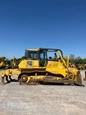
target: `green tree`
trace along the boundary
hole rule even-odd
[[[74,63],[75,57],[75,55],[74,54],[70,54],[70,60],[73,64]]]

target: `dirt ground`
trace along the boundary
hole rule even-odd
[[[86,115],[86,89],[86,85],[85,86],[85,87],[64,85],[44,85],[23,85],[21,86],[17,83],[19,82],[11,82],[11,83],[4,85],[3,86],[0,82],[0,115]],[[82,80],[84,76],[84,71],[81,71],[82,76]],[[82,83],[85,84],[86,84],[86,81]]]

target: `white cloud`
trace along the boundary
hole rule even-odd
[[[8,52],[7,54],[9,55],[11,53]]]

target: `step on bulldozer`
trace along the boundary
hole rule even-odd
[[[8,69],[4,71],[2,71],[1,76],[1,80],[3,84],[6,84],[4,78],[6,78],[7,83],[10,82],[11,82],[13,76],[16,77],[20,85],[25,84],[38,84],[42,83],[47,84],[67,84],[83,86],[81,76],[80,71],[75,68],[73,68],[69,67],[69,57],[65,60],[63,56],[63,52],[59,49],[47,48],[38,48],[34,49],[26,49],[25,52],[25,59],[20,62],[18,66],[18,68],[14,69]],[[54,55],[53,57],[49,56],[48,57],[48,53],[51,53],[52,51]]]

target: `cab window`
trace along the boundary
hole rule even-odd
[[[29,54],[29,58],[36,59],[38,59],[38,53],[36,52],[30,52]]]

